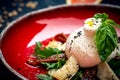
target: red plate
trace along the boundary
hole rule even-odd
[[[96,13],[105,13],[109,14],[110,18],[114,20],[118,23],[120,23],[120,7],[107,5],[76,5],[70,6],[62,5],[64,6],[60,6],[53,8],[42,10],[37,11],[27,14],[24,16],[16,20],[9,25],[6,30],[2,32],[1,43],[0,47],[1,47],[2,56],[2,60],[8,68],[9,69],[19,77],[23,79],[36,80],[36,75],[40,73],[45,73],[45,71],[44,69],[40,67],[40,68],[33,67],[26,64],[26,61],[33,52],[33,48],[31,46],[36,43],[35,42],[39,41],[43,41],[54,36],[55,35],[62,32],[66,34],[68,34],[72,32],[74,30],[82,26],[85,19],[91,17]],[[120,30],[117,30],[119,35]]]

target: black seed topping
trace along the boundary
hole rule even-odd
[[[118,37],[118,43],[120,43],[120,37]]]
[[[95,47],[92,45],[88,45],[88,47],[93,47],[91,48]]]
[[[117,45],[116,49],[119,50],[119,47]]]
[[[71,46],[69,49],[69,53],[71,50]]]
[[[74,38],[77,38],[79,36],[74,36]]]
[[[90,19],[93,21],[94,21],[94,19]]]
[[[82,31],[79,31],[77,34],[77,36],[80,36]]]
[[[95,22],[98,23],[98,21]]]
[[[72,39],[70,45],[72,45],[73,41]]]
[[[71,44],[73,41],[74,40],[71,40]]]
[[[72,75],[71,74],[67,74],[67,78],[71,78]]]

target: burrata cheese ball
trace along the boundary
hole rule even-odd
[[[83,27],[81,27],[75,31],[70,34],[66,42],[66,47],[65,52],[68,58],[72,55],[78,60],[80,67],[86,68],[88,67],[92,67],[100,63],[101,61],[101,60],[98,53],[95,42],[95,33],[98,28],[101,24],[102,20],[100,19],[93,18],[89,18],[85,20],[84,23]]]

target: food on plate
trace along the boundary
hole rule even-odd
[[[45,74],[41,74],[37,75],[37,78],[41,80],[86,80],[119,80],[120,78],[120,68],[119,70],[120,62],[120,40],[115,29],[115,27],[120,27],[120,25],[111,19],[109,19],[109,16],[105,13],[98,13],[93,16],[94,17],[89,18],[84,21],[84,25],[78,29],[74,31],[70,34],[65,34],[61,33],[56,35],[47,42],[45,44],[42,42],[36,42],[36,43],[33,56],[36,58],[31,60],[31,59],[27,61],[27,64],[31,65],[35,67],[41,66],[47,69],[47,73]]]
[[[74,55],[78,60],[80,67],[91,67],[96,65],[100,63],[101,61],[101,60],[97,51],[97,49],[94,38],[95,34],[95,33],[97,29],[101,24],[101,21],[103,20],[94,18],[90,18],[86,20],[85,21],[84,26],[75,31],[71,33],[66,42],[66,53],[67,57],[72,56],[70,55]]]

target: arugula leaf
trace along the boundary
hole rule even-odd
[[[46,58],[55,54],[59,53],[63,52],[61,51],[56,48],[47,47],[49,48],[40,49],[42,48],[42,44],[40,42],[36,42],[36,46],[34,52],[35,50],[35,53],[36,57],[41,58]]]
[[[57,68],[57,63],[40,63],[42,64],[48,69],[53,69]]]
[[[35,56],[38,58],[46,58],[55,54],[61,54],[59,53],[63,54],[61,52],[63,51],[61,51],[56,48],[47,47],[49,48],[40,49],[44,46],[39,42],[36,42],[35,52]],[[44,62],[46,63],[40,63],[47,67],[47,69],[57,69],[61,67],[65,64],[65,59],[59,60],[59,59],[58,57],[58,62],[50,63]]]
[[[47,67],[47,69],[58,69],[62,67],[65,63],[66,62],[63,58],[63,60],[58,60],[58,62],[52,63],[42,63],[43,65]]]
[[[40,55],[38,55],[40,50],[42,46],[43,45],[39,42],[36,42],[35,50],[33,51],[35,51],[35,55],[38,57],[44,57]]]
[[[54,80],[51,76],[43,74],[39,74],[38,76],[37,74],[37,78],[41,80]]]
[[[93,17],[97,19],[100,18],[102,19],[102,23],[96,32],[95,36],[95,40],[99,55],[102,61],[105,61],[107,58],[112,52],[115,48],[116,46],[117,48],[117,41],[118,39],[116,31],[114,28],[115,27],[120,27],[119,24],[116,24],[115,21],[114,21],[110,19],[108,19],[109,17],[106,13],[100,14],[99,12],[97,15],[96,13]]]

